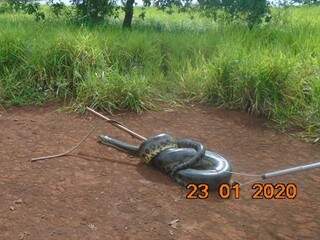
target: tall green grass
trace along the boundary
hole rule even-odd
[[[136,19],[132,31],[122,30],[118,22],[92,27],[70,25],[63,19],[48,18],[45,22],[37,23],[30,17],[17,14],[0,14],[0,103],[10,105],[38,104],[53,99],[71,100],[78,108],[88,105],[107,110],[124,109],[139,111],[156,106],[159,101],[203,102],[227,108],[244,110],[269,118],[282,128],[301,128],[311,135],[320,136],[320,7],[306,7],[275,10],[273,23],[248,30],[245,26],[217,24],[199,16],[192,22],[187,15],[166,15],[153,9],[148,13],[146,22]]]

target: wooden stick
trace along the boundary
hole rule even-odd
[[[129,129],[125,126],[122,124],[103,115],[88,107],[86,107],[87,110],[99,117],[105,120],[113,125],[118,128],[128,133],[132,136],[137,138],[138,139],[143,141],[147,140],[147,138],[143,136],[142,136],[135,132]]]
[[[31,161],[32,162],[44,160],[55,158],[61,157],[69,154],[78,148],[95,130],[96,128],[95,126],[79,143],[70,149],[65,152],[64,152],[60,154],[53,155],[41,157],[36,158],[32,158]]]

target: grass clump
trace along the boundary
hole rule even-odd
[[[149,84],[143,76],[136,75],[126,76],[121,75],[116,71],[110,69],[105,72],[87,74],[86,79],[82,81],[77,90],[77,97],[76,101],[79,107],[91,106],[92,107],[111,111],[115,109],[121,109],[141,111],[151,107],[150,98],[151,89]]]
[[[38,104],[53,99],[64,99],[73,101],[77,107],[82,108],[87,105],[106,110],[123,109],[141,111],[156,105],[158,101],[188,101],[204,102],[227,108],[243,110],[269,118],[282,128],[301,128],[311,136],[319,136],[320,122],[320,25],[320,7],[300,7],[277,10],[281,12],[273,23],[248,30],[245,26],[233,24],[225,25],[215,23],[199,16],[191,23],[186,15],[166,15],[152,9],[147,13],[147,21],[135,20],[134,28],[130,31],[123,31],[116,21],[107,25],[91,26],[78,26],[69,24],[63,18],[57,19],[49,18],[41,23],[35,22],[32,17],[18,14],[0,14],[0,103],[8,105]]]

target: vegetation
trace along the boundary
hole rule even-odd
[[[70,24],[65,18],[58,18],[52,13],[48,13],[44,22],[35,22],[33,17],[19,13],[0,13],[0,105],[13,105],[38,104],[54,99],[64,99],[73,103],[76,108],[81,108],[87,105],[109,110],[124,109],[139,111],[157,106],[160,101],[171,102],[203,102],[226,108],[244,110],[269,118],[282,128],[300,128],[316,138],[320,135],[320,7],[306,6],[272,10],[273,20],[269,23],[254,27],[250,30],[239,22],[229,23],[206,18],[194,13],[191,21],[189,13],[167,14],[152,8],[146,10],[147,17],[145,21],[135,16],[132,30],[122,30],[120,21],[110,19],[108,23],[92,26]],[[135,10],[138,14],[142,12],[141,8]]]
[[[170,14],[177,10],[180,12],[190,11],[188,12],[200,11],[215,19],[222,17],[224,19],[228,18],[229,21],[240,20],[245,21],[250,28],[259,23],[270,20],[269,7],[270,3],[266,0],[255,0],[251,1],[243,0],[199,0],[195,1],[189,0],[142,0],[143,4],[143,10],[147,7],[154,6],[165,11]],[[123,10],[124,15],[122,27],[126,28],[131,28],[132,21],[134,13],[134,5],[136,4],[136,0],[125,0],[121,1],[122,7],[119,6],[119,1],[115,0],[68,0],[72,3],[72,7],[67,8],[62,0],[46,0],[48,6],[50,7],[53,13],[57,16],[61,15],[65,9],[69,12],[68,17],[78,22],[85,23],[95,24],[103,21],[106,16],[118,18],[119,14],[119,9]],[[45,19],[45,14],[40,8],[39,0],[4,0],[5,3],[9,5],[12,10],[16,11],[22,11],[30,15],[34,15],[37,21]],[[144,11],[140,13],[139,17],[143,18],[146,16]],[[44,2],[45,0],[40,0]]]

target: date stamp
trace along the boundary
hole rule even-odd
[[[278,183],[274,184],[270,183],[256,183],[252,185],[252,189],[255,190],[254,194],[252,195],[252,199],[294,199],[297,197],[298,189],[296,184],[292,183],[284,184],[286,183]]]
[[[298,186],[294,183],[254,183],[250,188],[254,191],[250,194],[252,199],[264,199],[271,200],[269,199],[283,200],[288,199],[286,200],[291,200],[296,198],[298,193]],[[241,195],[241,191],[240,184],[235,183],[233,184],[221,184],[217,190],[217,193],[220,199],[240,199]],[[186,186],[188,191],[186,197],[188,199],[207,199],[209,196],[209,188],[208,184],[203,183],[199,184],[191,183]]]
[[[186,196],[187,199],[207,199],[209,196],[209,188],[208,184],[198,184],[190,183],[192,184],[188,184],[186,187],[189,191]]]

